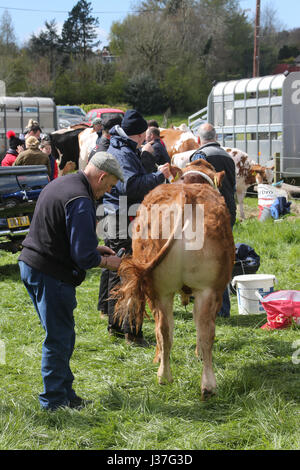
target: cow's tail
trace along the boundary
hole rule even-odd
[[[130,256],[123,259],[118,272],[122,282],[111,292],[111,296],[117,300],[117,303],[115,307],[115,318],[121,325],[124,319],[128,319],[131,326],[135,325],[137,330],[141,327],[146,311],[146,302],[147,296],[152,295],[151,290],[151,284],[149,272],[145,267],[139,264]]]
[[[111,296],[117,300],[115,311],[115,315],[117,319],[121,324],[126,317],[131,325],[135,324],[137,329],[142,325],[144,317],[146,314],[146,302],[149,302],[151,308],[154,307],[153,301],[156,296],[153,285],[152,273],[155,267],[159,265],[170,250],[174,242],[176,233],[180,230],[185,230],[182,227],[182,213],[179,211],[169,238],[156,255],[150,262],[141,264],[131,256],[128,256],[123,259],[118,272],[122,282],[111,292]],[[182,196],[181,203],[183,203]]]

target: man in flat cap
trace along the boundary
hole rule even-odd
[[[110,145],[107,151],[117,159],[124,174],[124,181],[119,181],[110,193],[106,193],[103,198],[104,212],[106,216],[107,233],[105,237],[107,246],[117,252],[123,247],[126,254],[130,254],[132,249],[132,242],[128,228],[133,216],[132,209],[142,202],[146,194],[158,185],[164,183],[170,175],[168,162],[157,171],[152,173],[147,173],[141,162],[140,149],[145,139],[148,123],[137,110],[127,110],[120,125],[116,125],[110,131]],[[126,343],[136,343],[140,345],[146,345],[141,328],[139,332],[130,326],[128,321],[124,321],[121,328],[114,314],[115,300],[109,298],[107,302],[108,324],[109,333],[125,335]],[[111,291],[120,281],[117,273],[110,271],[108,281],[108,298]],[[122,202],[124,195],[127,199],[126,212],[125,214]]]
[[[101,138],[97,138],[96,145],[89,154],[88,161],[90,161],[90,160],[94,154],[100,151],[107,151],[109,147],[110,143],[110,129],[114,127],[116,125],[120,125],[122,120],[121,116],[117,116],[112,118],[104,120],[103,119],[102,128],[102,133]]]
[[[21,278],[32,300],[46,334],[42,349],[42,374],[45,391],[38,396],[43,409],[52,410],[62,407],[80,408],[88,403],[76,394],[72,387],[74,377],[70,369],[69,362],[73,352],[75,342],[74,319],[73,312],[76,307],[76,287],[85,280],[86,270],[97,266],[111,270],[117,270],[121,261],[112,249],[98,245],[98,239],[96,235],[96,223],[95,202],[101,198],[104,193],[108,194],[116,183],[124,180],[122,171],[118,162],[113,156],[105,152],[100,152],[95,154],[84,170],[51,181],[40,194],[28,234],[23,242],[23,248],[19,258]]]
[[[93,119],[92,124],[92,126],[94,130],[97,134],[97,137],[96,144],[97,146],[100,142],[102,135],[103,127],[103,123],[101,118],[97,117],[98,118]]]

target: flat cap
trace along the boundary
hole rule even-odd
[[[119,163],[116,158],[112,155],[106,152],[101,151],[94,154],[89,163],[91,163],[100,170],[101,170],[110,174],[114,176],[119,180],[123,182],[124,178],[122,170]]]
[[[98,117],[97,116],[94,120],[93,118],[92,125],[102,124],[102,119]]]

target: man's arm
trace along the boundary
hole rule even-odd
[[[160,171],[155,172],[146,174],[141,161],[136,161],[132,158],[129,159],[123,158],[121,164],[124,176],[124,183],[117,182],[117,186],[120,190],[120,194],[126,194],[129,199],[138,200],[142,200],[147,193],[158,185],[165,182],[165,178],[164,174]]]
[[[94,210],[92,201],[85,197],[80,197],[68,203],[65,208],[66,218],[66,223],[70,244],[70,254],[75,263],[82,269],[86,270],[99,265],[101,261],[101,256],[98,250],[97,252],[98,241],[95,229],[95,219],[93,213]]]
[[[115,255],[114,251],[106,247],[98,245],[98,240],[95,229],[94,205],[89,198],[81,197],[70,202],[66,207],[66,219],[67,231],[69,236],[71,256],[74,261],[80,268],[85,270],[96,267],[106,268],[112,270],[117,270],[121,262],[120,258]]]

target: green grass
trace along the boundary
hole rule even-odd
[[[0,339],[5,346],[5,363],[0,366],[0,450],[22,449],[65,450],[82,449],[114,450],[129,449],[139,450],[252,449],[300,449],[299,419],[300,415],[299,382],[300,364],[293,363],[292,355],[295,351],[293,344],[299,337],[299,328],[295,327],[280,331],[267,331],[260,328],[266,321],[266,315],[238,315],[236,297],[232,296],[232,310],[230,319],[218,318],[214,348],[214,365],[219,393],[207,402],[200,402],[200,388],[201,362],[195,358],[195,329],[192,318],[192,307],[183,308],[177,297],[174,306],[175,321],[174,344],[171,357],[171,363],[174,380],[173,385],[159,386],[156,380],[157,365],[152,362],[155,346],[144,349],[125,345],[123,340],[109,337],[106,330],[106,321],[100,320],[96,309],[99,284],[100,271],[96,269],[89,271],[86,280],[77,290],[78,307],[75,312],[77,338],[71,365],[75,378],[74,386],[78,394],[93,400],[92,405],[80,411],[66,409],[51,413],[40,411],[38,396],[42,389],[40,370],[41,350],[44,334],[30,300],[19,278],[17,259],[18,255],[0,251],[0,280],[1,286],[0,313]],[[277,224],[267,222],[261,225],[255,217],[236,225],[234,231],[235,241],[249,243],[261,257],[260,273],[274,273],[278,280],[277,289],[300,289],[300,220],[290,217]],[[155,343],[154,320],[145,319],[144,336]],[[256,200],[247,198],[247,208],[254,209]]]

